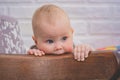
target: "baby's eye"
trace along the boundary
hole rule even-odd
[[[51,44],[55,41],[51,40],[47,40],[46,42],[50,44]]]
[[[65,36],[61,39],[64,40],[68,39],[67,38],[67,36]]]

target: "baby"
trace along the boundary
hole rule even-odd
[[[63,10],[57,6],[56,5],[48,4],[49,5],[44,5],[38,9],[36,11],[33,16],[32,21],[32,26],[34,35],[32,37],[35,43],[35,44],[34,48],[33,48],[29,50],[28,49],[28,54],[32,54],[36,56],[42,56],[46,54],[57,54],[72,53],[74,54],[74,58],[78,61],[84,61],[88,56],[89,51],[90,51],[94,50],[88,45],[83,44],[79,45],[81,44],[75,45],[73,43],[73,33],[74,31],[71,26],[70,23],[69,17],[67,15],[64,11],[65,10]]]

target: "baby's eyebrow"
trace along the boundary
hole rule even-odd
[[[44,40],[54,40],[56,38],[52,37],[48,36],[50,37],[44,37]]]
[[[58,37],[58,35],[44,35],[43,37],[46,38],[50,39],[54,39],[54,38]],[[60,35],[59,36],[62,37],[60,38],[65,37],[69,35],[65,33]]]

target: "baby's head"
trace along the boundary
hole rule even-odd
[[[45,52],[47,54],[62,54],[66,52],[72,52],[73,50],[73,30],[70,25],[70,21],[66,13],[60,8],[54,5],[48,4],[50,5],[45,5],[36,10],[36,11],[33,16],[32,23],[33,30],[34,36],[33,34],[33,39],[38,49]]]

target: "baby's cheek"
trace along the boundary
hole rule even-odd
[[[70,42],[67,43],[69,44],[66,44],[67,53],[68,52],[73,52],[73,44],[70,40]]]
[[[73,47],[68,47],[67,50],[69,52],[73,52]]]

